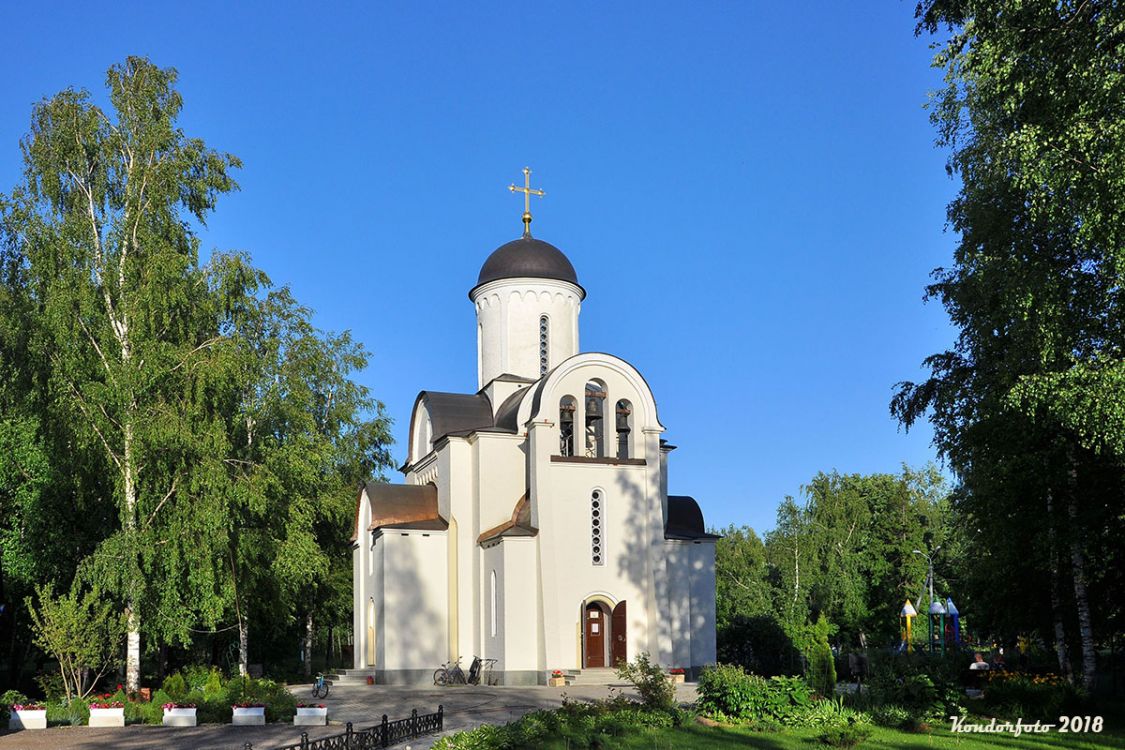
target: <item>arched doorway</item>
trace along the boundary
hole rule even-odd
[[[609,601],[600,596],[596,599],[588,599],[583,603],[582,652],[582,668],[593,668],[616,667],[619,663],[627,661],[627,631],[626,604],[624,600],[611,607]]]
[[[585,604],[584,621],[584,668],[601,668],[606,667],[608,658],[607,647],[610,641],[608,632],[610,619],[607,606],[601,602],[593,601]]]

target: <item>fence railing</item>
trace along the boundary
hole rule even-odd
[[[310,740],[307,732],[303,732],[298,743],[281,747],[275,750],[368,750],[376,748],[386,748],[401,741],[439,732],[443,730],[444,722],[443,706],[439,705],[436,713],[419,715],[415,708],[410,717],[390,722],[387,715],[383,714],[381,723],[356,731],[351,722],[347,722],[345,732],[321,738]],[[243,750],[253,750],[252,744],[248,742],[243,746]]]

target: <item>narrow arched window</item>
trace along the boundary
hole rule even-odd
[[[545,315],[540,317],[539,328],[539,350],[540,366],[539,370],[541,375],[547,374],[549,366],[549,318]]]
[[[605,447],[605,426],[604,421],[605,411],[606,389],[605,384],[598,380],[593,380],[587,383],[585,390],[585,423],[584,448],[586,457],[602,457],[606,456]]]
[[[627,459],[631,457],[630,446],[632,427],[632,408],[630,402],[626,400],[619,400],[616,405],[616,420],[615,424],[617,437],[617,459]]]
[[[604,516],[603,497],[600,490],[594,490],[591,499],[591,560],[594,565],[604,565]]]
[[[496,571],[492,570],[490,574],[490,624],[491,636],[495,637],[497,633],[497,578]]]
[[[571,396],[564,396],[560,401],[560,417],[559,421],[560,431],[560,456],[574,456],[574,421],[576,409],[576,400]]]

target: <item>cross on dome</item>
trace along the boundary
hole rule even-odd
[[[524,187],[518,187],[513,183],[508,186],[511,193],[520,192],[524,193],[525,201],[525,210],[522,217],[524,225],[524,237],[530,237],[530,224],[532,219],[532,215],[530,211],[530,197],[534,195],[541,197],[545,196],[545,192],[540,189],[534,189],[530,187],[530,177],[531,171],[529,167],[525,167],[522,169],[525,179],[525,183]]]

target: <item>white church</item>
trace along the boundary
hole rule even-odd
[[[524,183],[525,204],[523,237],[498,247],[485,261],[469,296],[476,311],[478,392],[468,394],[421,391],[412,410],[404,484],[369,483],[359,490],[353,540],[354,612],[354,667],[372,673],[379,684],[426,684],[443,663],[459,657],[466,672],[473,656],[496,660],[493,675],[502,684],[544,684],[552,672],[612,667],[645,651],[666,668],[683,667],[690,675],[715,661],[715,535],[708,533],[698,504],[692,497],[667,495],[668,457],[674,447],[663,440],[656,401],[643,376],[625,360],[606,353],[579,352],[579,311],[586,294],[570,261],[559,249],[530,235],[529,195],[542,195]]]

